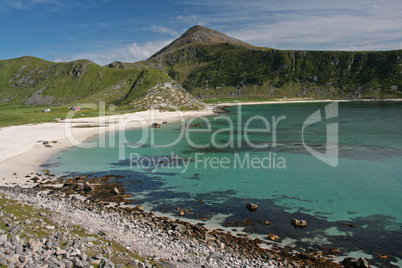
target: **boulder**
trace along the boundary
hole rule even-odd
[[[7,235],[4,234],[0,236],[0,244],[2,242],[6,242],[7,240]]]
[[[255,212],[258,208],[258,206],[256,204],[250,203],[246,205],[246,208],[251,212]]]
[[[369,268],[370,266],[368,262],[365,258],[361,258],[361,256],[356,262],[356,267],[363,268]]]
[[[291,223],[293,226],[303,228],[307,226],[307,221],[303,220],[297,220],[299,219],[292,218],[291,221]]]
[[[94,187],[87,182],[84,182],[84,186],[83,188],[84,192],[89,193],[87,192],[92,192],[94,191]]]
[[[369,268],[370,266],[367,260],[363,258],[356,259],[351,257],[347,257],[340,263],[346,268]]]
[[[113,193],[117,195],[121,194],[120,193],[119,190],[115,187],[112,192]]]
[[[269,240],[274,241],[278,240],[279,238],[280,237],[272,233],[269,233],[268,236]]]
[[[136,206],[135,209],[139,210],[143,210],[144,209],[142,205],[141,206],[140,204]]]

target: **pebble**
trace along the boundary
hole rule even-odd
[[[159,219],[150,219],[142,214],[136,218],[134,214],[127,216],[122,216],[111,208],[104,206],[98,209],[96,207],[89,209],[85,206],[92,202],[84,202],[77,198],[64,198],[56,194],[47,194],[30,189],[0,187],[0,192],[7,194],[7,198],[14,199],[38,208],[45,209],[41,217],[52,217],[52,224],[41,225],[50,232],[55,231],[52,236],[39,240],[31,238],[24,242],[17,234],[24,229],[18,224],[9,222],[9,229],[15,236],[0,234],[0,265],[7,265],[12,264],[16,267],[91,267],[95,266],[108,268],[115,267],[123,267],[130,264],[135,267],[153,267],[149,261],[143,262],[134,258],[128,263],[114,263],[109,259],[113,253],[107,242],[94,246],[94,239],[59,233],[58,226],[64,226],[79,225],[93,236],[100,235],[116,242],[145,258],[151,259],[163,267],[234,267],[264,267],[271,268],[284,266],[280,263],[267,258],[263,260],[255,256],[248,256],[238,251],[239,245],[222,244],[216,236],[209,234],[205,241],[189,237],[190,230],[185,223],[169,223]],[[32,219],[19,223],[23,226],[30,223],[39,224],[44,223],[44,219]],[[82,251],[89,247],[98,252],[90,257]],[[18,245],[21,250],[18,254],[13,251],[8,252],[9,247],[16,249]],[[61,249],[60,244],[66,244],[67,248]],[[140,213],[136,211],[132,213]]]

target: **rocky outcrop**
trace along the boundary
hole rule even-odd
[[[228,106],[220,105],[215,106],[213,108],[213,112],[217,114],[222,114],[227,113],[227,110]]]
[[[184,90],[180,84],[172,80],[169,82],[159,83],[144,93],[139,97],[134,99],[130,104],[133,108],[138,110],[145,109],[149,109],[172,110],[181,109],[202,110],[206,108],[206,105],[196,99],[190,94]]]

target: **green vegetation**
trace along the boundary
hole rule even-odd
[[[53,121],[57,118],[65,118],[70,106],[89,107],[103,105],[107,113],[109,105],[116,105],[115,113],[131,112],[149,108],[153,105],[157,106],[159,102],[164,103],[164,97],[158,96],[163,93],[151,91],[156,86],[168,82],[172,82],[171,78],[160,70],[142,67],[134,64],[131,69],[122,69],[103,67],[86,60],[80,60],[68,63],[54,63],[33,57],[23,57],[15,59],[0,61],[0,126]],[[187,109],[200,108],[200,105],[193,105],[197,101],[190,95],[179,94],[184,97],[179,100],[170,97],[169,102],[171,106]],[[99,116],[98,111],[91,111],[91,109],[86,109],[77,113],[77,116]],[[153,98],[156,102],[143,105],[142,101],[145,96],[150,96],[149,90],[154,94]],[[41,111],[46,108],[51,108],[51,113],[45,113]],[[141,106],[136,106],[137,102],[142,104]]]
[[[76,112],[70,111],[70,108],[66,106],[54,107],[50,107],[50,112],[43,112],[43,110],[49,108],[48,106],[24,106],[1,104],[0,107],[0,127],[10,126],[10,125],[33,124],[41,123],[46,122],[53,122],[57,121],[57,118],[65,119],[68,115],[69,118],[92,117],[96,117],[100,115],[98,109],[83,109]],[[121,106],[112,111],[106,109],[103,115],[111,115],[129,113],[136,112],[130,108],[126,106]]]
[[[301,97],[350,99],[355,98],[402,98],[402,65],[401,60],[402,50],[392,51],[364,52],[314,51],[290,51],[249,47],[244,47],[228,44],[193,44],[186,47],[167,53],[161,58],[147,60],[149,65],[155,67],[161,62],[161,69],[179,81],[187,91],[200,98],[235,97]]]
[[[10,105],[43,106],[53,106],[74,105],[78,103],[96,103],[103,101],[107,105],[111,104],[127,106],[131,101],[140,99],[147,91],[159,83],[170,82],[171,78],[166,74],[156,69],[144,68],[119,69],[103,67],[86,60],[80,60],[68,63],[54,63],[31,57],[24,57],[20,58],[0,61],[0,103],[6,103]]]
[[[209,99],[224,98],[222,102],[251,99],[262,100],[285,97],[325,99],[394,98],[402,98],[402,50],[361,52],[319,51],[289,51],[255,47],[229,37],[209,28],[197,26],[187,31],[183,36],[158,52],[148,60],[136,63],[113,62],[105,67],[86,60],[81,60],[65,63],[55,63],[32,57],[25,57],[0,61],[0,126],[15,124],[45,122],[63,116],[68,106],[82,104],[100,104],[108,107],[112,104],[118,107],[116,111],[131,111],[148,109],[153,106],[162,109],[202,109],[202,104],[195,99]],[[42,114],[40,110],[46,107],[52,107],[52,114]],[[84,116],[94,116],[88,111],[83,111]],[[208,103],[216,103],[220,101],[207,100]]]

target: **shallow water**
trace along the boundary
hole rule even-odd
[[[63,176],[72,172],[99,175],[109,174],[124,175],[125,179],[120,179],[133,195],[134,201],[152,206],[155,211],[177,214],[176,207],[191,208],[192,212],[185,216],[191,218],[213,218],[217,214],[224,225],[231,228],[244,227],[246,232],[261,234],[274,233],[283,238],[296,239],[296,246],[320,248],[324,246],[341,248],[343,252],[361,250],[373,255],[386,254],[400,258],[402,249],[402,126],[402,103],[351,102],[330,106],[335,109],[324,113],[327,103],[262,105],[231,107],[228,114],[195,120],[190,125],[190,132],[186,133],[180,123],[163,125],[160,129],[151,129],[144,145],[138,144],[147,131],[139,129],[125,133],[126,141],[116,134],[105,137],[107,147],[87,149],[74,148],[60,154],[49,163],[52,172]],[[332,166],[318,159],[307,151],[306,147],[325,155],[327,141],[336,141],[336,136],[339,144],[330,144],[328,148],[331,152],[338,151],[338,162],[333,156],[329,158]],[[292,217],[308,220],[308,227],[304,229],[294,228],[288,223]],[[314,114],[324,119],[302,128],[308,118]],[[259,205],[257,212],[251,213],[244,207],[249,201]],[[329,123],[338,128],[338,134],[326,130]],[[348,227],[344,222],[358,224],[357,228]],[[268,227],[264,221],[269,221],[274,224]],[[332,111],[333,118],[325,118]],[[172,143],[164,148],[158,147]]]

